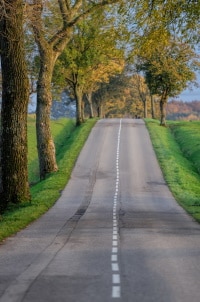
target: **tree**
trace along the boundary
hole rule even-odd
[[[133,85],[134,85],[138,95],[138,99],[142,102],[143,106],[143,115],[145,119],[147,116],[147,103],[150,98],[150,95],[148,87],[143,76],[142,76],[138,73],[137,73],[133,75]]]
[[[191,67],[196,64],[195,60],[196,56],[192,49],[187,44],[171,40],[169,40],[168,43],[161,43],[152,49],[152,54],[145,56],[143,52],[140,58],[142,61],[140,68],[144,71],[146,82],[151,93],[151,94],[155,94],[160,96],[160,113],[161,117],[160,122],[161,126],[166,124],[166,104],[169,97],[176,96],[183,90],[187,87],[187,83],[195,79],[195,74]]]
[[[99,83],[105,82],[109,82],[109,77],[122,71],[124,64],[123,58],[124,56],[123,51],[117,48],[118,36],[116,29],[113,26],[110,19],[99,12],[92,15],[77,25],[72,39],[58,60],[56,66],[54,76],[55,85],[60,85],[63,89],[68,84],[72,91],[76,100],[77,125],[80,125],[84,120],[84,105],[83,96],[85,96],[90,106],[90,116],[93,116],[92,99],[92,94],[98,87]],[[102,26],[99,25],[99,19],[101,22]]]
[[[33,0],[32,4],[29,5],[29,15],[31,19],[32,28],[34,33],[36,44],[37,42],[40,58],[40,68],[37,86],[37,101],[36,118],[37,140],[38,151],[40,167],[40,175],[41,179],[45,178],[46,174],[56,171],[58,169],[55,157],[55,148],[50,129],[50,111],[52,102],[51,87],[51,81],[55,63],[57,59],[71,39],[73,34],[73,28],[78,22],[93,11],[106,5],[119,2],[117,0],[89,1],[78,0],[72,1],[59,0],[57,1],[51,0],[43,5],[43,0]],[[58,14],[54,14],[56,10]],[[48,29],[51,28],[51,33]],[[54,22],[56,18],[56,23]]]
[[[125,73],[124,68],[122,72],[115,75],[111,76],[108,82],[103,82],[99,85],[98,89],[94,91],[93,96],[93,101],[97,108],[99,118],[100,117],[107,116],[105,117],[114,116],[120,116],[127,115],[127,111],[130,112],[130,107],[127,106],[127,96],[129,96],[129,91],[130,77],[128,77]],[[131,99],[131,104],[133,101],[133,99]]]
[[[200,16],[200,1],[182,0],[143,0],[133,2],[132,6],[135,9],[132,9],[134,21],[134,23],[138,25],[139,29],[147,29],[153,25],[160,29],[161,32],[164,29],[174,35],[172,36],[180,37],[184,38],[186,42],[199,42]]]
[[[195,59],[195,52],[192,51],[193,43],[198,38],[200,5],[197,1],[183,0],[185,1],[171,0],[144,0],[140,2],[137,1],[133,4],[134,8],[134,13],[135,23],[139,28],[132,40],[134,49],[132,52],[133,56],[140,57],[143,61],[143,70],[145,70],[145,77],[152,96],[154,93],[160,95],[161,124],[165,124],[165,108],[168,97],[177,95],[187,86],[187,82],[192,81],[195,76],[192,64]]]
[[[27,109],[29,97],[29,84],[25,60],[24,47],[23,22],[23,1],[19,0],[14,1],[10,0],[6,1],[1,1],[2,8],[1,6],[0,35],[1,62],[2,74],[2,100],[1,123],[1,156],[2,178],[2,182],[1,203],[0,208],[1,210],[5,209],[8,203],[18,203],[30,199],[30,195],[28,182],[27,159]]]

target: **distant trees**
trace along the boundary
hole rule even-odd
[[[124,71],[120,73],[111,77],[109,81],[110,82],[104,82],[100,84],[98,88],[93,94],[93,101],[96,107],[98,116],[100,117],[104,117],[121,116],[124,114],[124,109],[126,105],[125,90],[129,82],[128,78],[125,76]]]
[[[147,118],[147,108],[148,102],[150,99],[150,92],[146,82],[145,83],[145,78],[138,73],[135,73],[133,76],[133,82],[136,92],[138,96],[138,99],[142,102],[143,106],[143,117],[146,118]]]
[[[59,86],[64,89],[68,87],[73,94],[76,101],[76,111],[77,113],[76,122],[79,126],[84,120],[84,105],[85,99],[89,103],[90,111],[90,116],[94,116],[93,110],[92,93],[98,89],[100,83],[105,82],[103,83],[109,82],[110,77],[123,71],[124,65],[124,55],[123,51],[116,47],[119,40],[117,29],[114,28],[109,16],[104,15],[103,11],[95,12],[81,22],[75,27],[73,37],[58,60],[55,67],[53,80],[54,84]],[[101,20],[101,25],[99,25],[99,20]]]
[[[127,74],[126,67],[123,72],[110,78],[110,81],[107,83],[102,83],[99,87],[99,89],[94,92],[93,97],[93,101],[97,108],[98,112],[101,116],[112,117],[120,116],[133,117],[144,117],[151,114],[151,110],[150,95],[147,86],[144,82],[144,77],[138,74],[131,75],[129,72]]]

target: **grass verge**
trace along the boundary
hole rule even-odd
[[[92,128],[96,122],[96,119],[89,120],[79,127],[75,127],[74,122],[71,120],[62,119],[57,121],[52,121],[52,132],[54,137],[57,153],[57,160],[59,171],[48,176],[44,181],[36,183],[35,185],[31,186],[31,192],[32,198],[31,202],[27,202],[17,205],[11,205],[5,213],[0,218],[0,241],[22,229],[46,212],[55,202],[59,197],[63,189],[68,181],[77,158]],[[29,168],[30,178],[32,183],[38,181],[38,164],[35,157],[36,151],[34,122],[33,120],[29,120]]]
[[[200,122],[190,123],[192,122],[169,122],[167,127],[163,127],[159,126],[159,122],[154,120],[146,119],[146,123],[152,142],[155,151],[166,181],[172,193],[181,206],[199,222],[200,222],[200,179],[199,170],[200,150],[199,146],[200,138]]]

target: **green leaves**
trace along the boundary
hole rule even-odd
[[[84,92],[91,89],[91,86],[96,86],[96,84],[103,81],[107,82],[110,75],[112,75],[121,71],[124,65],[123,60],[123,51],[119,49],[117,45],[119,40],[117,28],[115,28],[113,22],[116,20],[111,16],[102,11],[98,11],[86,18],[78,24],[74,30],[73,36],[71,40],[60,57],[54,73],[54,82],[58,84],[62,84],[64,89],[67,85],[67,83],[73,85],[78,83],[78,85],[83,87]]]
[[[137,21],[138,26],[141,31],[141,27],[147,29],[153,25],[156,25],[157,28],[163,28],[175,34],[183,37],[188,40],[198,38],[199,27],[200,13],[200,1],[181,0],[166,0],[168,1],[160,0],[144,0],[140,1],[136,1],[133,3],[134,17]]]
[[[139,55],[141,64],[140,66],[141,70],[143,70],[145,74],[146,81],[152,94],[157,94],[161,96],[163,93],[167,93],[168,96],[175,96],[181,92],[187,86],[187,82],[191,81],[195,79],[195,75],[192,69],[191,64],[195,57],[195,53],[191,49],[189,45],[168,39],[168,43],[160,43],[160,45],[155,45],[154,49],[151,49],[151,53],[146,55],[143,52],[140,57]]]

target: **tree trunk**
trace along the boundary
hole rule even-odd
[[[54,142],[51,134],[50,121],[50,117],[52,102],[51,86],[51,82],[54,64],[53,55],[50,51],[46,51],[41,58],[41,63],[38,81],[37,88],[37,98],[36,119],[37,141],[38,154],[39,158],[40,172],[40,179],[45,179],[46,174],[57,171],[58,169],[56,161],[55,148]]]
[[[68,42],[70,40],[70,36],[72,32],[72,28],[67,29],[63,37],[59,30],[51,40],[47,41],[45,34],[43,21],[42,20],[43,8],[43,4],[42,0],[33,0],[33,5],[30,6],[30,10],[31,22],[33,30],[36,43],[37,43],[40,56],[40,70],[38,78],[37,91],[36,125],[37,135],[37,143],[38,153],[40,168],[40,179],[44,179],[47,174],[53,172],[57,171],[58,168],[56,162],[55,152],[55,148],[51,133],[50,126],[50,114],[52,102],[51,83],[52,76],[54,67],[56,60],[63,50],[65,46]]]
[[[93,118],[94,117],[94,113],[92,99],[92,92],[91,92],[87,94],[87,99],[89,104],[90,110],[90,118]]]
[[[7,1],[5,15],[1,16],[0,30],[2,79],[2,104],[1,119],[2,143],[1,158],[2,174],[1,211],[6,207],[8,203],[19,203],[30,199],[30,194],[28,180],[27,157],[27,109],[29,97],[29,83],[27,74],[27,70],[25,62],[23,29],[23,1],[19,0],[15,1]]]
[[[82,105],[81,112],[82,120],[84,123],[85,119],[85,103],[82,97]]]
[[[151,111],[152,119],[155,119],[155,104],[153,95],[151,93]]]
[[[166,108],[167,100],[167,96],[163,95],[161,98],[160,103],[160,125],[162,126],[166,126]]]
[[[100,102],[98,109],[98,116],[99,118],[103,118],[103,106]]]
[[[74,89],[75,96],[76,100],[76,125],[78,126],[82,124],[84,122],[82,112],[82,99],[83,95],[82,90],[77,84]]]
[[[143,102],[144,108],[144,118],[147,118],[147,103],[146,98]]]

